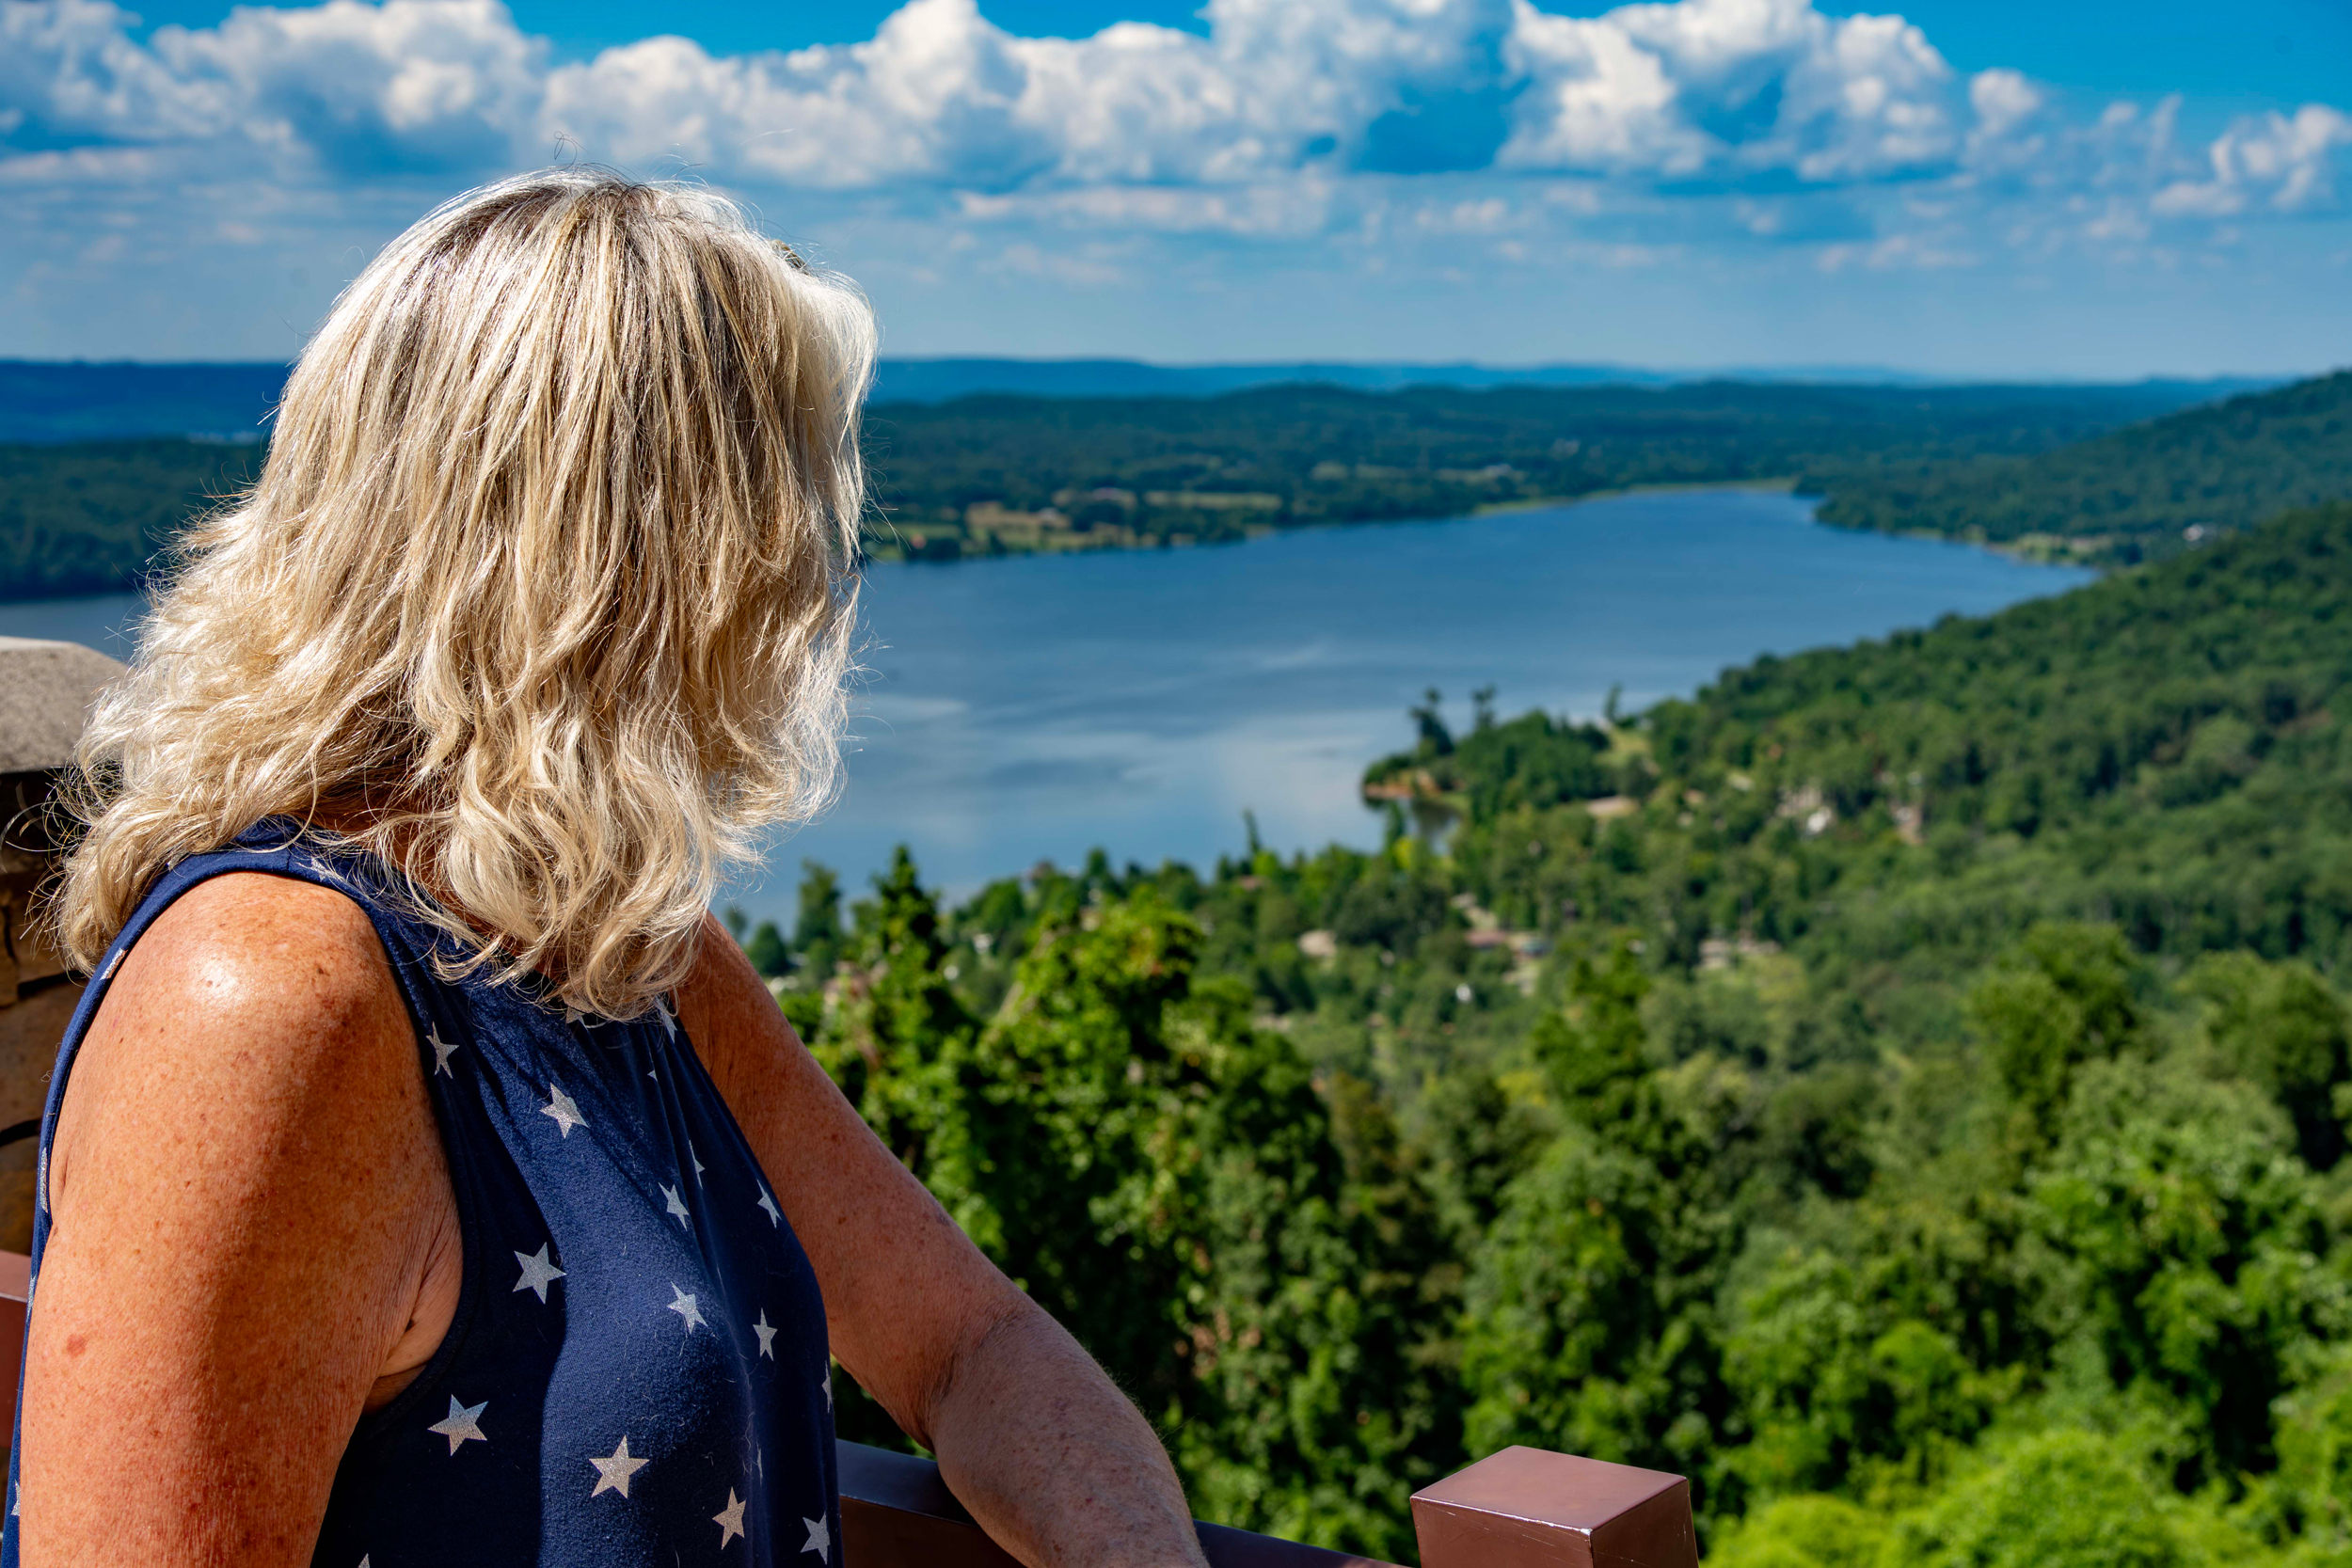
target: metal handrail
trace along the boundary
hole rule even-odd
[[[934,1462],[845,1441],[836,1444],[846,1568],[1018,1568],[1017,1560],[989,1538],[952,1495]],[[1213,1568],[1395,1568],[1377,1560],[1210,1524],[1198,1524],[1200,1541]]]
[[[1423,1568],[1697,1568],[1687,1482],[1681,1477],[1525,1448],[1496,1452],[1410,1498]],[[1018,1560],[987,1536],[949,1490],[934,1462],[846,1441],[836,1444],[843,1528],[843,1568],[1019,1568]],[[1202,1522],[1198,1536],[1212,1568],[1395,1568],[1375,1560]],[[0,1433],[12,1433],[30,1287],[30,1259],[0,1251]]]

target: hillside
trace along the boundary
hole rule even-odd
[[[1783,478],[1828,462],[1860,464],[1942,456],[2039,452],[2181,404],[2178,385],[2095,388],[1852,388],[1721,382],[1665,388],[1419,388],[1381,394],[1317,385],[1264,388],[1207,398],[966,398],[933,406],[876,406],[867,425],[884,528],[877,544],[934,559],[1010,549],[1127,546],[1240,538],[1252,530],[1319,522],[1432,516],[1635,484],[1736,482]]]
[[[1057,399],[975,396],[941,404],[876,405],[867,419],[876,505],[866,534],[873,555],[937,560],[1026,551],[1143,547],[1237,540],[1266,529],[1336,521],[1428,517],[1634,484],[1782,480],[1810,466],[1919,460],[1926,455],[2038,452],[2178,404],[2182,383],[2105,388],[1840,388],[1719,384],[1668,388],[1422,388],[1387,394],[1295,384],[1202,397]],[[259,448],[158,439],[0,448],[0,599],[90,590],[131,582],[183,517],[251,472]]]
[[[0,442],[62,442],[187,437],[193,434],[217,438],[258,439],[281,391],[288,367],[264,363],[185,363],[59,362],[0,359]]]
[[[1475,1453],[1523,1441],[1690,1474],[1712,1560],[1734,1567],[2103,1564],[2290,1567],[2352,1562],[2352,1022],[2342,990],[2352,944],[2352,507],[2335,506],[1994,616],[1732,671],[1708,689],[1606,727],[1420,706],[1415,745],[1371,776],[1429,775],[1461,816],[1440,844],[1394,813],[1389,847],[1182,866],[1042,870],[945,909],[905,861],[850,910],[821,869],[804,884],[799,925],[751,942],[803,1035],[869,1120],[977,1238],[1063,1318],[1164,1425],[1204,1513],[1409,1561],[1402,1493]],[[844,1382],[843,1432],[883,1438],[887,1422]]]
[[[119,591],[134,584],[156,549],[168,541],[190,515],[234,492],[258,474],[262,450],[257,446],[177,440],[135,440],[60,446],[0,446],[0,599]]]
[[[1808,473],[1803,488],[1827,497],[1819,515],[1832,525],[1894,531],[1922,531],[2003,544],[2029,544],[2045,552],[2124,562],[2177,551],[2190,537],[2246,528],[2282,510],[2352,496],[2352,371],[2178,413],[2035,455],[1985,452],[1830,467]]]
[[[1624,367],[1565,365],[1501,369],[1477,365],[1284,363],[1168,366],[1123,359],[884,358],[880,361],[872,396],[877,403],[936,403],[980,393],[1062,398],[1209,396],[1257,386],[1311,382],[1385,391],[1416,385],[1658,385],[1690,379]],[[272,363],[53,362],[0,359],[0,442],[40,442],[262,434],[282,388],[288,367]],[[2205,396],[2222,395],[2227,384],[2200,385]]]
[[[994,357],[885,357],[879,362],[874,403],[939,403],[980,393],[1059,398],[1207,396],[1278,384],[1315,383],[1380,392],[1416,386],[1654,386],[1728,378],[1745,381],[1929,385],[1896,373],[1832,367],[1667,373],[1625,366],[1567,364],[1505,367],[1472,364],[1292,362],[1165,365],[1120,359],[1024,359]],[[0,443],[251,435],[261,432],[282,388],[287,366],[270,363],[176,363],[0,360]],[[2140,417],[2267,384],[2224,378],[2200,381],[2153,381],[2123,391],[2141,398]]]

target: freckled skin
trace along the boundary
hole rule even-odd
[[[200,883],[160,917],[124,960],[74,1065],[50,1160],[52,1221],[26,1359],[19,1526],[23,1568],[123,1563],[289,1568],[309,1562],[346,1438],[361,1414],[391,1399],[431,1357],[455,1314],[462,1258],[455,1204],[421,1070],[418,1038],[366,915],[336,892],[286,879],[236,873]],[[818,1275],[836,1357],[941,1463],[951,1486],[989,1530],[1025,1563],[1112,1568],[1201,1568],[1179,1487],[1152,1430],[1073,1339],[995,1270],[870,1132],[800,1044],[741,954],[712,922],[676,1007]]]

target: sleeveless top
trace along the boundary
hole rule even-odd
[[[830,1566],[839,1535],[828,1338],[817,1280],[739,1128],[668,1006],[627,1023],[565,1013],[522,989],[439,979],[431,958],[454,946],[384,896],[386,871],[366,857],[327,856],[283,821],[261,823],[226,850],[192,857],[163,876],[102,961],[64,1038],[41,1123],[32,1259],[35,1284],[53,1223],[45,1203],[49,1148],[75,1053],[124,953],[172,901],[209,877],[261,871],[331,888],[352,897],[371,918],[411,1015],[462,1226],[464,1279],[454,1318],[438,1351],[394,1401],[358,1419],[338,1471],[312,1562],[320,1568],[406,1568],[430,1564]],[[16,1567],[18,1480],[13,1442],[0,1568]]]

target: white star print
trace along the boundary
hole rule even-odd
[[[428,1431],[447,1436],[449,1443],[449,1451],[453,1456],[465,1441],[487,1441],[479,1425],[479,1418],[487,1405],[485,1401],[469,1407],[462,1405],[453,1394],[449,1401],[449,1413],[445,1419],[428,1427]]]
[[[763,1190],[757,1207],[768,1212],[773,1226],[780,1226],[780,1213],[771,1195]]]
[[[664,1308],[678,1313],[685,1324],[688,1334],[699,1326],[707,1326],[696,1304],[696,1295],[684,1292],[673,1283],[674,1301]]]
[[[744,1502],[737,1497],[734,1490],[729,1488],[727,1507],[712,1518],[721,1527],[723,1533],[720,1544],[723,1549],[735,1538],[745,1534],[742,1524]]]
[[[690,1153],[690,1161],[699,1185],[706,1167],[699,1159],[690,1141],[687,1146]]]
[[[580,1026],[589,1022],[587,1016],[573,1006],[567,1004],[564,1009],[564,1018],[567,1026]]]
[[[576,1102],[554,1084],[549,1083],[550,1103],[542,1109],[541,1113],[554,1119],[559,1127],[561,1136],[567,1139],[569,1131],[576,1126],[585,1126],[585,1121]]]
[[[758,1354],[773,1360],[771,1342],[777,1329],[767,1323],[763,1307],[754,1327],[754,1331],[758,1340]]]
[[[820,1563],[829,1562],[829,1551],[831,1541],[827,1521],[822,1517],[815,1519],[803,1519],[808,1532],[808,1540],[802,1549],[803,1554],[813,1551],[819,1556]]]
[[[657,998],[655,1004],[656,1012],[665,1031],[665,1037],[674,1037],[676,1032],[676,1026],[673,1013],[665,999]]]
[[[525,1255],[516,1250],[514,1254],[522,1270],[522,1275],[512,1290],[518,1291],[528,1289],[535,1292],[539,1300],[545,1303],[548,1299],[548,1287],[554,1280],[565,1276],[565,1271],[554,1266],[549,1259],[550,1243],[544,1243],[535,1255]]]
[[[830,1373],[830,1365],[828,1365],[822,1376],[821,1386],[829,1411],[833,1408],[834,1399],[831,1384]]]
[[[428,1043],[436,1054],[436,1072],[454,1077],[449,1067],[450,1058],[463,1043],[443,1041],[437,1035],[437,1027],[428,1025]]]
[[[647,1458],[633,1458],[629,1453],[628,1440],[624,1434],[613,1454],[608,1457],[592,1457],[587,1461],[598,1471],[600,1479],[591,1492],[592,1498],[609,1489],[616,1491],[626,1499],[628,1496],[630,1479],[636,1471],[649,1463]]]
[[[691,1228],[689,1213],[676,1190],[663,1184],[660,1189],[665,1196],[667,1212],[678,1220],[683,1228]]]

